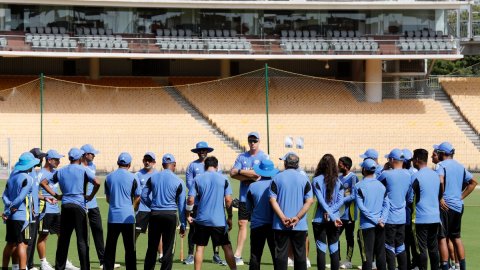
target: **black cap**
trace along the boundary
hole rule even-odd
[[[43,158],[47,156],[47,154],[43,152],[38,148],[32,148],[29,152],[33,154],[35,158]]]

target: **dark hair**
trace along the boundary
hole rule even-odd
[[[295,154],[292,153],[288,154],[284,162],[285,169],[298,169],[299,165],[299,157]]]
[[[217,168],[218,166],[218,159],[214,156],[210,156],[205,159],[204,164],[205,171],[210,167],[212,167]]]
[[[320,160],[315,171],[314,178],[320,175],[324,175],[324,179],[327,189],[326,195],[327,197],[327,201],[329,202],[332,200],[334,188],[338,177],[338,169],[336,161],[332,154],[325,154]]]
[[[371,175],[375,174],[375,170],[369,170],[365,168],[362,168],[362,175],[364,176]]]
[[[351,169],[353,163],[351,159],[351,158],[347,157],[349,156],[346,156],[339,158],[339,161],[342,162],[345,167],[349,170]]]
[[[416,159],[425,163],[429,162],[428,161],[429,155],[427,150],[423,149],[415,149],[413,152],[413,159]]]

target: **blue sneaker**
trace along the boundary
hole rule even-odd
[[[227,264],[226,261],[222,260],[219,255],[220,254],[214,254],[213,258],[212,259],[213,263],[218,264],[224,266],[228,265]]]
[[[194,264],[194,256],[190,254],[191,255],[188,255],[186,259],[183,262],[183,264],[190,265]]]

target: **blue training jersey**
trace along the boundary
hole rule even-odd
[[[264,152],[260,150],[257,154],[252,156],[248,151],[240,154],[237,158],[235,162],[233,167],[236,169],[247,170],[253,170],[253,167],[261,162],[262,160],[269,159],[268,155],[264,153]],[[240,187],[239,198],[241,202],[246,202],[246,196],[248,188],[248,184],[243,182],[240,182]]]
[[[28,225],[32,217],[32,203],[29,194],[31,191],[34,179],[28,174],[24,172],[18,171],[13,171],[8,180],[2,197],[5,208],[4,214],[11,220],[24,221],[23,229]],[[12,209],[16,209],[16,211],[11,211]]]
[[[98,206],[96,196],[96,194],[93,199],[86,204],[87,208],[87,209],[91,209],[99,207]],[[89,162],[87,166],[85,167],[88,169],[94,174],[92,175],[96,175],[96,166],[93,162]],[[90,195],[92,192],[94,187],[92,183],[88,183],[87,186],[87,193],[85,194]]]
[[[406,203],[407,195],[411,186],[411,176],[407,169],[391,169],[383,172],[378,180],[384,184],[386,188],[390,204],[390,208],[388,217],[387,224],[406,224]]]
[[[32,203],[32,213],[34,217],[36,217],[40,215],[41,210],[39,200],[39,186],[40,182],[42,179],[42,172],[34,169],[28,174],[32,177],[33,181],[31,189],[29,196]],[[35,222],[35,219],[32,219],[31,222]]]
[[[339,178],[343,186],[344,192],[344,196],[343,200],[344,204],[344,211],[340,218],[341,220],[354,221],[357,219],[357,209],[355,201],[355,196],[356,198],[354,186],[358,182],[358,178],[356,174],[350,171],[345,177],[340,173]]]
[[[59,183],[60,189],[62,192],[62,204],[74,204],[80,206],[87,211],[86,204],[84,195],[86,194],[85,187],[86,184],[89,183],[93,184],[95,179],[95,175],[93,172],[82,165],[76,164],[70,164],[64,167],[63,167],[57,171],[54,175],[52,179],[53,183]]]
[[[151,173],[149,173],[143,168],[137,172],[136,175],[140,185],[140,190],[143,190],[147,182],[153,174],[157,173],[158,171],[155,169],[153,169]],[[145,205],[143,201],[141,200],[139,205],[138,212],[149,212],[151,211],[149,207]],[[150,195],[150,201],[152,198],[150,193]]]
[[[412,189],[411,196],[409,196],[409,202],[411,202],[413,207],[412,220],[417,224],[425,224],[440,223],[439,199],[440,191],[440,179],[437,173],[428,167],[424,167],[411,177]]]
[[[274,176],[269,190],[270,198],[276,198],[281,210],[282,210],[286,217],[290,218],[296,216],[298,212],[302,209],[306,199],[313,198],[311,184],[308,178],[296,170],[294,169],[287,169]],[[283,224],[278,216],[274,213],[272,228],[276,230],[283,230],[306,231],[308,230],[307,219],[307,213],[303,216],[294,228],[286,228]]]
[[[271,225],[273,220],[273,210],[271,207],[269,200],[269,190],[272,180],[270,177],[266,178],[262,177],[259,181],[250,184],[247,193],[247,198],[246,202],[247,208],[251,213],[251,223],[250,228],[255,228],[266,225]]]
[[[135,224],[135,215],[133,205],[134,198],[141,195],[140,185],[136,176],[136,175],[124,168],[120,168],[107,175],[105,182],[105,194],[109,199],[108,223]]]
[[[360,213],[360,229],[366,229],[375,227],[379,223],[380,219],[384,224],[388,218],[389,212],[389,200],[387,194],[386,189],[377,179],[373,178],[365,178],[361,181],[355,185],[356,202]]]
[[[461,164],[457,161],[452,159],[448,159],[439,163],[436,171],[439,175],[444,177],[444,190],[443,197],[445,201],[449,208],[457,212],[461,213],[463,208],[463,201],[461,197],[464,188],[464,184],[468,184],[473,177],[471,173]]]
[[[226,218],[224,206],[224,202],[225,196],[231,196],[232,192],[230,183],[226,177],[216,172],[208,171],[196,177],[194,183],[189,191],[188,195],[194,197],[197,202],[197,212],[195,222],[203,226],[222,227],[226,226]]]
[[[313,179],[312,185],[314,194],[317,199],[317,204],[315,208],[315,214],[314,218],[312,222],[319,223],[329,221],[333,221],[340,218],[339,208],[343,205],[344,190],[341,182],[338,178],[333,189],[331,192],[331,198],[327,198],[327,186],[325,182],[324,175],[319,175]],[[328,213],[329,220],[324,220],[324,213]]]
[[[186,223],[185,211],[186,199],[186,187],[183,181],[169,169],[165,169],[152,175],[142,190],[141,199],[145,204],[148,207],[153,211],[178,210],[178,214],[180,219],[181,225],[185,227]],[[149,198],[151,193],[151,199]]]
[[[43,218],[43,215],[48,213],[51,214],[55,214],[60,213],[60,209],[58,205],[59,204],[51,204],[43,200],[44,201],[40,201],[41,218]],[[51,172],[44,168],[42,168],[41,173],[42,174],[41,181],[45,180],[45,178],[48,182],[49,187],[56,193],[58,193],[59,192],[58,187],[58,183],[54,184],[52,180],[54,174],[56,171],[55,169]],[[43,197],[53,198],[53,196],[48,193],[45,189],[41,188],[40,187],[40,191]]]

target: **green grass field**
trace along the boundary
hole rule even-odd
[[[478,224],[475,220],[480,216],[480,190],[476,189],[465,202],[465,210],[462,223],[462,238],[466,249],[467,263],[470,269],[478,269],[475,267],[480,267],[480,257],[476,257],[477,252],[480,252],[480,235],[478,232]],[[142,235],[138,238],[137,245],[137,268],[142,269],[147,246],[147,235]],[[102,185],[98,194],[98,203],[101,210],[104,228],[104,233],[106,238],[106,227],[108,211],[108,205],[105,200],[103,194],[104,190]],[[179,261],[180,249],[180,236],[177,237],[173,269],[179,270],[186,269],[193,269],[193,265],[184,265]],[[206,251],[203,269],[227,269],[227,267],[213,264],[211,261],[213,253],[211,245],[204,250]],[[54,263],[57,239],[55,235],[51,235],[47,243],[47,258],[53,265]],[[73,233],[69,253],[69,258],[75,265],[79,267],[78,254],[77,256],[75,235]],[[310,251],[308,255],[312,263],[312,267],[316,267],[316,251],[313,237],[313,233],[309,233],[309,238],[311,246]],[[92,238],[90,240],[90,256],[92,269],[98,268],[99,264]],[[272,261],[266,247],[262,259],[262,269],[273,269]],[[124,266],[124,255],[123,243],[120,238],[117,249],[116,262]],[[230,235],[231,242],[234,249],[236,248],[238,226],[236,226],[236,214],[234,214],[234,225]],[[250,249],[250,244],[248,238],[243,253],[244,260],[248,261]],[[353,262],[354,265],[360,265],[360,258],[357,245],[355,247]],[[345,238],[342,234],[341,240],[342,256],[345,257]],[[4,240],[5,230],[5,226],[0,226],[0,237]],[[238,183],[233,182],[234,191],[234,195],[238,196]],[[185,237],[184,242],[184,254],[187,255],[187,240]],[[5,181],[0,181],[0,192],[3,192]],[[313,207],[309,213],[308,219],[310,220],[313,215]],[[35,263],[38,266],[39,260],[36,252]],[[248,269],[248,265],[238,267],[238,269]],[[476,174],[475,177],[480,182],[480,175]],[[223,252],[220,253],[223,259]],[[311,228],[308,232],[312,232]]]

